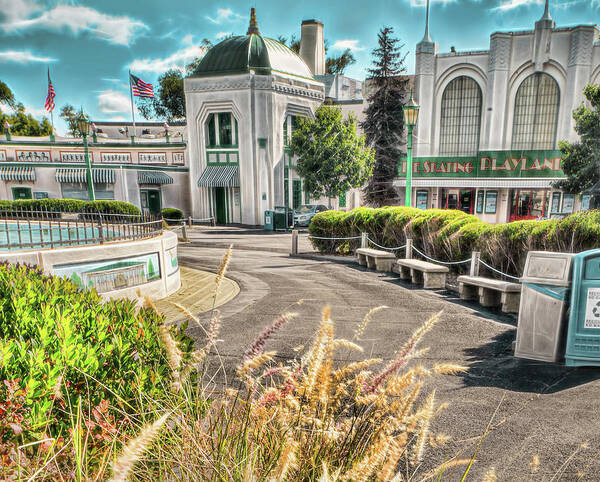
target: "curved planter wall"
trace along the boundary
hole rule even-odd
[[[136,298],[138,290],[142,296],[147,296],[153,300],[161,299],[177,291],[180,286],[180,273],[177,257],[177,234],[166,231],[159,236],[149,239],[134,241],[123,241],[98,245],[12,252],[0,252],[0,261],[41,266],[45,272],[69,279],[83,287],[94,287],[104,298]]]

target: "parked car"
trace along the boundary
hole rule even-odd
[[[310,204],[303,204],[298,207],[294,212],[294,226],[308,226],[313,216],[318,213],[328,210],[327,206],[322,205]]]

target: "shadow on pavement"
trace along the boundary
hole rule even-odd
[[[463,350],[467,357],[468,370],[460,375],[466,386],[490,386],[512,391],[543,394],[554,393],[578,386],[600,379],[600,368],[588,367],[581,368],[567,367],[561,364],[514,358],[512,344],[516,336],[516,328],[499,334],[489,343],[476,347]]]

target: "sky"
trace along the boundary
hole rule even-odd
[[[166,1],[99,0],[87,1],[65,0],[0,0],[0,79],[8,84],[18,100],[39,120],[45,113],[43,109],[47,90],[47,71],[49,67],[56,94],[55,125],[59,134],[65,134],[65,123],[57,117],[61,106],[67,103],[82,108],[95,120],[131,121],[131,111],[127,73],[129,69],[143,80],[154,83],[160,74],[170,68],[182,68],[193,59],[203,54],[202,41],[205,37],[214,43],[227,34],[244,35],[247,29],[250,7],[256,7],[260,33],[268,37],[300,35],[301,20],[316,18],[322,21],[331,54],[337,54],[350,47],[358,61],[345,72],[353,78],[364,79],[371,62],[371,51],[376,47],[378,30],[390,25],[402,43],[408,74],[414,73],[414,46],[423,38],[426,0],[306,0],[293,2],[278,0],[188,0]],[[489,35],[496,31],[531,29],[543,13],[544,0],[431,0],[430,19],[430,35],[439,45],[439,52],[448,52],[453,45],[457,50],[489,49]],[[600,16],[600,0],[550,0],[550,12],[558,26],[598,23]]]

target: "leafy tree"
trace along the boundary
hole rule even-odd
[[[391,203],[399,196],[393,185],[393,180],[396,175],[397,165],[402,153],[401,147],[403,143],[402,136],[404,128],[403,107],[406,97],[408,78],[401,76],[407,71],[404,62],[407,54],[400,53],[403,45],[399,45],[399,40],[393,37],[393,28],[384,26],[378,34],[379,47],[373,50],[373,68],[369,69],[369,77],[368,81],[373,87],[373,92],[368,99],[369,104],[366,110],[366,119],[360,124],[366,136],[366,143],[374,149],[376,161],[372,176],[364,190],[366,200],[370,205],[379,206]]]
[[[591,187],[600,181],[600,85],[587,85],[584,90],[584,95],[591,106],[582,105],[573,111],[573,116],[575,123],[575,130],[580,138],[578,142],[571,143],[564,141],[558,143],[561,151],[563,160],[563,170],[568,178],[554,182],[554,186],[571,193],[579,193]],[[595,205],[599,207],[598,198]]]
[[[141,113],[146,119],[155,118],[170,120],[185,118],[185,100],[183,80],[183,75],[181,71],[172,68],[160,76],[157,81],[158,87],[153,98],[139,98],[137,105]]]
[[[69,104],[66,104],[61,108],[60,117],[64,119],[67,124],[68,128],[68,132],[71,136],[76,137],[80,137],[81,133],[78,126],[78,119],[82,114],[89,118],[85,113],[81,107],[80,112],[76,112],[73,106]]]
[[[13,135],[20,136],[46,136],[52,134],[52,128],[51,124],[45,116],[41,122],[36,119],[30,114],[26,114],[24,104],[18,103],[15,107],[13,114],[5,114],[0,111],[0,125],[4,125],[5,120],[10,124],[10,131]]]
[[[305,188],[313,198],[318,198],[324,195],[330,198],[342,195],[351,188],[363,186],[371,174],[374,162],[373,151],[365,145],[364,136],[357,135],[356,129],[357,125],[355,116],[351,115],[345,120],[340,110],[334,107],[324,105],[317,109],[314,119],[298,118],[297,127],[292,136],[290,147],[293,155],[298,156],[296,170],[299,175],[304,179]]]
[[[291,50],[297,54],[299,54],[300,50],[300,40],[294,35],[292,35],[289,40],[289,43],[287,38],[283,36],[279,36],[277,39],[278,42],[289,47]]]
[[[16,101],[13,93],[6,83],[0,81],[0,102],[8,105],[12,109],[14,109],[16,105],[15,106]],[[0,110],[1,113],[1,107]]]
[[[343,74],[348,66],[349,66],[357,62],[350,49],[346,49],[343,53],[338,56],[330,56],[326,57],[325,69],[327,74]],[[300,51],[300,40],[294,35],[292,35],[289,40],[283,36],[278,36],[277,41],[287,46],[298,55]],[[325,39],[325,53],[327,54],[329,47],[329,42]]]

